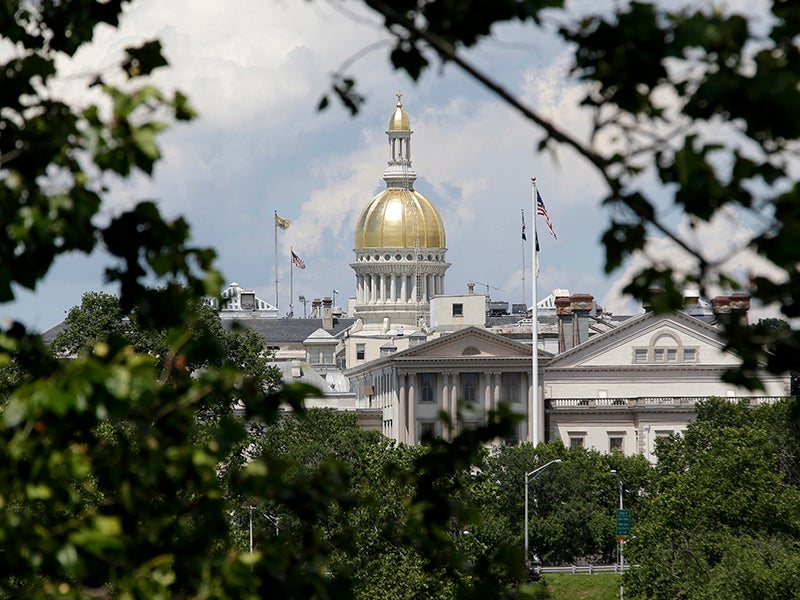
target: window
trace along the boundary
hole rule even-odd
[[[435,390],[434,390],[436,374],[432,373],[422,373],[420,376],[421,402],[434,402],[435,396]]]
[[[463,316],[463,303],[454,303],[452,306],[452,315],[455,316]]]
[[[624,452],[624,435],[616,433],[609,433],[609,452]]]
[[[356,344],[356,360],[364,360],[365,358],[365,344],[361,343],[357,343],[359,344]]]
[[[434,421],[419,421],[419,439],[433,438],[436,434]]]
[[[574,448],[577,447],[584,447],[585,438],[587,434],[586,431],[568,431],[567,433],[569,441],[569,446]]]
[[[501,399],[508,402],[512,402],[516,403],[520,402],[519,389],[518,387],[519,373],[502,373],[502,395]]]
[[[478,381],[478,377],[477,373],[462,373],[460,377],[462,385],[462,402],[474,404],[477,403]]]
[[[672,363],[676,364],[680,362],[689,363],[696,362],[697,356],[697,348],[683,348],[681,339],[670,332],[661,331],[652,338],[649,346],[645,347],[634,348],[632,360],[634,364],[658,363]]]

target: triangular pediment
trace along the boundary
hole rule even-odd
[[[531,357],[531,347],[507,338],[476,327],[468,327],[457,332],[447,334],[399,353],[395,356],[395,360],[406,359],[435,358],[439,359],[458,358],[488,358]]]
[[[696,357],[690,362],[707,365],[734,365],[737,361],[733,354],[724,350],[724,343],[715,327],[684,313],[653,314],[647,313],[629,320],[612,330],[596,336],[574,348],[558,355],[549,363],[548,369],[629,367],[633,365],[659,363],[654,357],[654,348],[662,349],[663,364],[668,365],[675,356],[675,362],[686,364],[685,357]]]

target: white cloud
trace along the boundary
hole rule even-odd
[[[743,223],[739,214],[732,209],[725,209],[717,214],[710,222],[691,227],[687,217],[681,221],[677,234],[692,247],[700,249],[708,262],[718,265],[709,275],[704,287],[708,297],[747,289],[749,276],[761,276],[777,282],[786,280],[788,274],[747,247],[747,243],[756,234]],[[635,253],[627,266],[600,302],[603,306],[616,313],[622,314],[636,312],[639,306],[621,292],[633,276],[644,267],[654,264],[670,267],[681,277],[698,269],[697,259],[666,237],[650,237],[647,241],[644,251]],[[714,276],[720,273],[729,273],[740,283],[739,290],[725,289],[716,282]],[[778,315],[779,306],[754,307],[754,313],[757,317]]]

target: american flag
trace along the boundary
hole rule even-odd
[[[543,216],[550,232],[556,240],[557,236],[555,233],[548,214],[539,191],[537,189],[536,194],[536,200],[537,214]]]
[[[527,240],[526,233],[526,228],[524,216],[524,209],[522,209],[522,240],[525,241]]]
[[[301,269],[305,269],[307,267],[306,266],[303,260],[293,251],[291,251],[291,253],[292,263],[296,266]]]

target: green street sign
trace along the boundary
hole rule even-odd
[[[630,528],[631,524],[630,515],[630,510],[624,509],[618,509],[616,512],[616,536],[626,536],[630,535]]]

